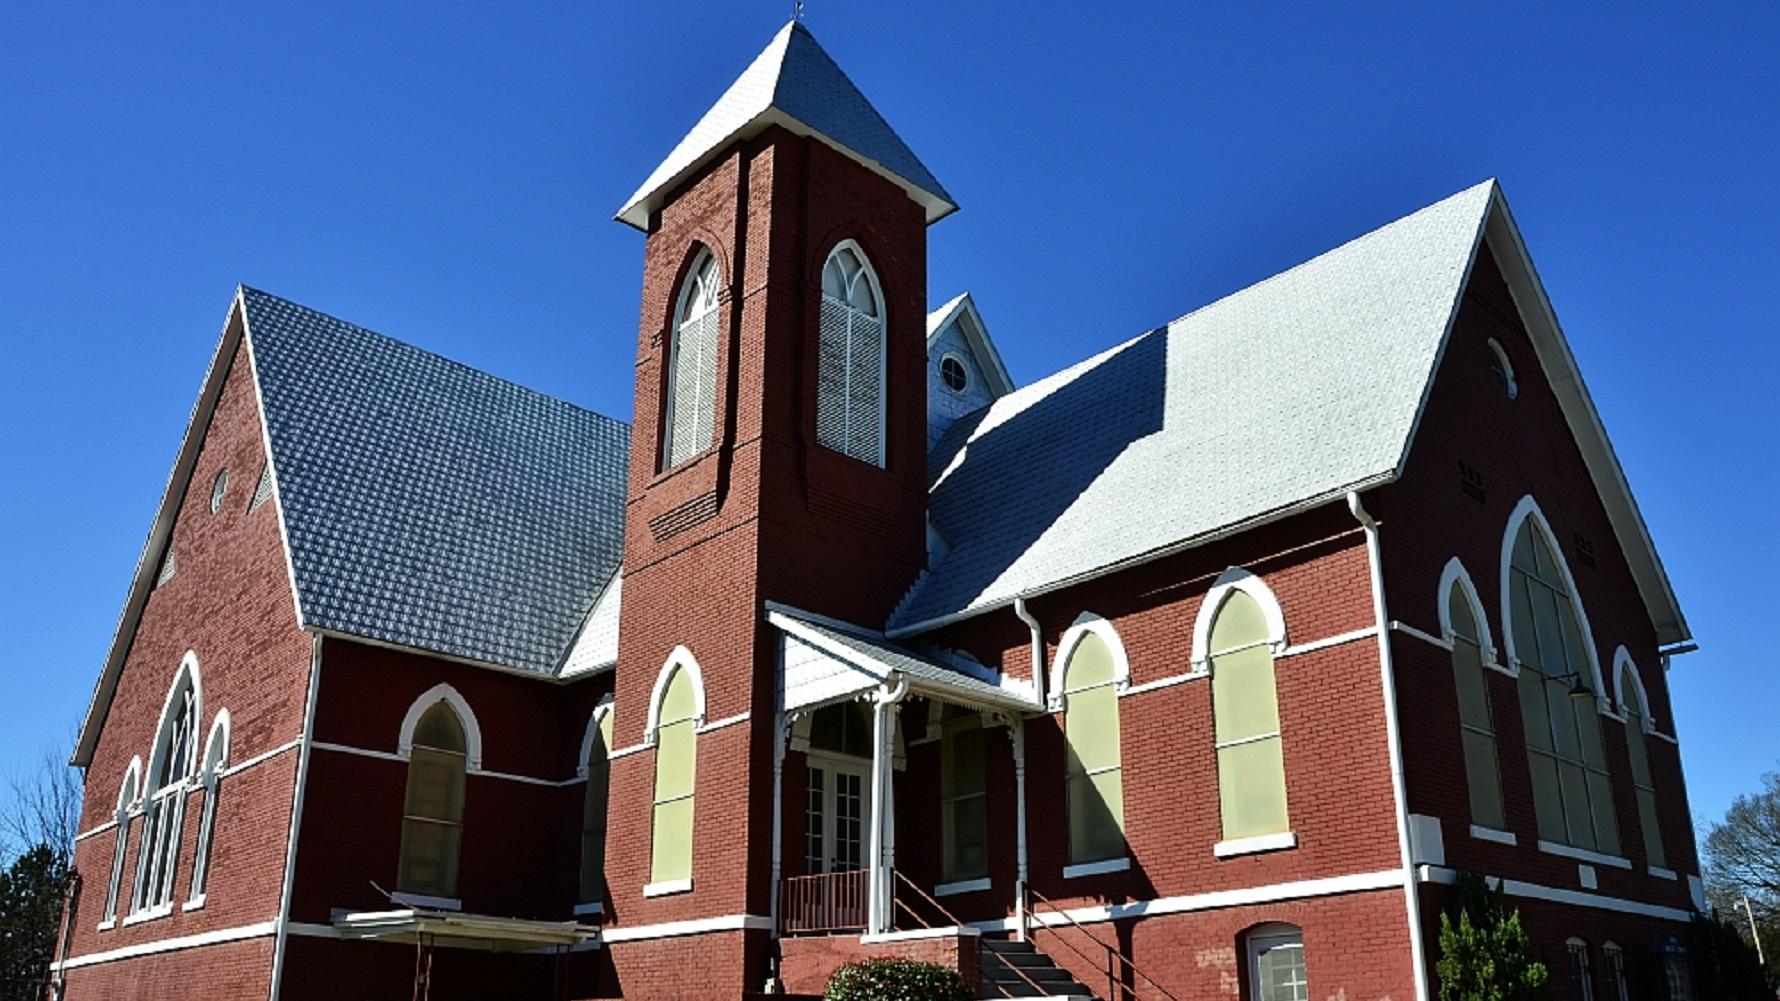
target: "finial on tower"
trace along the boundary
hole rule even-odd
[[[803,0],[794,0],[794,9],[793,20],[800,23],[804,20],[805,6]]]

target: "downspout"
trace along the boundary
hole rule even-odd
[[[1039,622],[1028,610],[1024,595],[1019,595],[1014,598],[1013,609],[1017,617],[1029,628],[1031,636],[1031,667],[1036,702],[1042,709],[1047,706],[1045,668],[1044,664],[1045,647],[1042,630]]]
[[[1027,806],[1026,801],[1024,720],[1016,719],[1011,732],[1016,778],[1017,877],[1015,891],[1016,936],[1019,941],[1027,940],[1027,889],[1029,874],[1027,840]],[[1014,613],[1030,630],[1031,669],[1035,701],[1041,713],[1048,709],[1045,669],[1045,645],[1041,625],[1026,605],[1025,594],[1015,596],[1013,606]]]
[[[275,940],[269,997],[270,1001],[278,1001],[287,942],[297,849],[313,735],[313,729],[322,655],[322,636],[316,632],[312,637],[312,656],[300,745],[278,916],[275,925]]]
[[[890,745],[892,738],[890,715],[892,709],[908,692],[908,678],[898,675],[893,689],[888,678],[873,696],[873,764],[871,790],[872,825],[870,834],[871,880],[868,890],[868,933],[879,934],[889,931],[891,877],[889,870],[893,838],[888,828],[893,821],[887,816],[891,799]]]
[[[1375,619],[1394,806],[1414,976],[1415,998],[1419,1001],[1428,1001],[1429,996],[1421,909],[1410,841],[1403,756],[1388,614],[1382,576],[1382,562],[1378,524],[1365,509],[1356,490],[1347,493],[1348,508],[1365,532]]]

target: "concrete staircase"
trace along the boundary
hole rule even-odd
[[[1005,939],[984,938],[981,942],[980,964],[983,997],[987,999],[1014,998],[1045,998],[1054,1001],[1099,1001],[1093,993],[1029,943]]]

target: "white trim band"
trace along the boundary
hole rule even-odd
[[[50,964],[51,972],[59,972],[94,965],[162,953],[269,936],[274,932],[276,923],[273,919],[238,927],[142,943],[99,953],[92,953]]]
[[[710,918],[679,921],[627,928],[617,927],[602,931],[601,940],[606,943],[614,943],[675,937],[714,932],[744,930],[771,930],[772,920],[766,916],[743,913]]]
[[[696,732],[701,735],[715,731],[738,724],[747,722],[751,717],[751,712],[745,712],[704,724],[697,728]]]
[[[862,935],[859,941],[863,944],[868,945],[951,937],[979,937],[982,933],[979,928],[968,925],[953,925]]]
[[[1164,898],[1070,909],[1063,912],[1029,913],[1027,921],[1056,927],[1070,922],[1089,923],[1217,909],[1237,906],[1368,891],[1400,889],[1405,878],[1401,869],[1379,871]],[[1018,918],[1011,918],[974,922],[969,925],[985,931],[1016,931]]]
[[[1693,914],[1685,910],[1575,890],[1559,889],[1522,881],[1490,876],[1486,880],[1494,888],[1498,888],[1506,895],[1538,899],[1575,906],[1633,914],[1684,923],[1692,922]],[[1451,885],[1456,879],[1456,871],[1445,867],[1421,866],[1418,871],[1420,881]]]

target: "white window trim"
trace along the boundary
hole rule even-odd
[[[1104,860],[1067,865],[1062,870],[1062,878],[1067,879],[1080,878],[1130,870],[1132,860],[1127,856]]]
[[[483,758],[483,743],[478,721],[467,700],[450,684],[440,683],[427,690],[414,700],[404,718],[399,734],[397,756],[404,761],[411,760],[414,733],[423,715],[440,701],[447,702],[456,713],[465,733],[466,765],[468,771],[481,771]]]
[[[717,376],[711,388],[713,395],[713,422],[709,437],[702,447],[677,458],[672,457],[673,429],[677,409],[681,405],[676,390],[676,375],[684,328],[720,311],[723,276],[723,266],[712,249],[702,245],[682,279],[669,322],[669,335],[660,448],[657,474],[664,474],[711,449],[715,442],[715,396],[722,377],[713,358],[712,370]],[[713,265],[717,290],[711,308],[689,321],[682,320],[689,299],[700,285],[698,278],[708,259]],[[713,350],[720,348],[723,334],[719,331]]]
[[[1216,578],[1201,604],[1194,626],[1191,650],[1192,672],[1208,672],[1210,656],[1209,641],[1213,624],[1223,604],[1234,591],[1241,591],[1256,601],[1262,612],[1268,631],[1267,642],[1275,658],[1284,654],[1288,648],[1287,629],[1282,607],[1273,591],[1262,578],[1243,568],[1231,566]]]
[[[102,931],[115,926],[123,882],[124,861],[127,854],[129,825],[141,799],[143,764],[141,756],[133,756],[126,769],[119,788],[113,822],[118,832],[114,842],[114,857],[109,868],[106,897],[102,912],[103,920],[99,926]]]
[[[218,710],[206,739],[200,780],[204,793],[188,888],[188,898],[182,910],[194,910],[202,907],[207,894],[209,871],[214,843],[217,802],[221,780],[227,772],[227,763],[231,749],[232,719],[227,707]],[[203,892],[197,889],[201,883],[207,888]]]
[[[661,707],[666,695],[668,685],[676,669],[686,670],[694,686],[695,714],[693,720],[695,732],[703,729],[706,718],[706,693],[700,665],[692,653],[683,645],[676,645],[658,672],[649,701],[643,743],[643,747],[655,747],[657,738]]]
[[[1504,388],[1505,393],[1509,400],[1517,399],[1519,390],[1518,381],[1514,367],[1505,350],[1496,338],[1491,337],[1487,342],[1487,347],[1502,365],[1507,384]]]
[[[462,898],[444,897],[400,891],[390,893],[389,898],[392,902],[418,908],[438,910],[462,911]]]
[[[1276,942],[1288,944],[1295,943],[1302,954],[1304,947],[1302,928],[1282,923],[1266,923],[1255,927],[1245,932],[1243,937],[1249,978],[1249,994],[1243,1001],[1260,998],[1261,987],[1259,966],[1260,948],[1264,943]]]
[[[1484,665],[1498,667],[1498,652],[1481,597],[1468,572],[1457,556],[1450,558],[1443,569],[1438,590],[1438,615],[1442,636],[1449,646],[1456,635],[1451,618],[1449,597],[1452,587],[1459,586],[1469,603],[1479,631],[1477,639],[1482,650]]]
[[[1053,659],[1049,688],[1049,708],[1054,711],[1066,710],[1068,696],[1065,692],[1066,672],[1075,651],[1085,637],[1091,634],[1098,637],[1108,648],[1113,661],[1114,673],[1112,683],[1117,693],[1124,694],[1129,686],[1130,668],[1128,656],[1117,630],[1109,620],[1092,612],[1083,611],[1059,639],[1057,654]]]
[[[1213,845],[1214,857],[1223,858],[1295,848],[1298,844],[1296,831],[1285,831],[1243,838],[1219,841]]]
[[[933,889],[933,896],[938,897],[951,896],[961,894],[985,891],[992,888],[992,881],[990,877],[977,878],[937,884]]]
[[[124,921],[125,926],[171,913],[174,889],[169,881],[166,901],[156,902],[149,899],[150,882],[159,880],[162,865],[170,863],[175,876],[183,839],[186,799],[199,760],[195,726],[203,717],[201,668],[195,650],[187,649],[165,696],[155,730],[154,742],[140,792],[143,822],[129,916]],[[188,683],[191,690],[191,722],[194,728],[186,750],[186,761],[179,767],[183,776],[177,784],[149,789],[148,785],[163,771],[169,746],[167,728],[175,698]],[[153,857],[165,850],[160,840],[164,836],[172,857]],[[159,812],[172,809],[171,819],[157,823]],[[150,834],[156,835],[157,843],[150,845]]]
[[[693,888],[693,881],[690,877],[681,879],[652,882],[645,885],[643,891],[644,897],[649,898],[681,894],[691,892]]]
[[[1517,836],[1511,832],[1475,824],[1471,824],[1469,830],[1470,835],[1475,839],[1498,843],[1509,846],[1517,846]]]
[[[972,381],[969,367],[957,352],[947,351],[942,354],[937,366],[941,385],[950,394],[960,396],[970,389]],[[947,360],[956,362],[965,375],[965,385],[954,390],[944,379],[944,367]]]
[[[854,238],[840,240],[824,257],[822,267],[818,274],[819,283],[830,261],[844,251],[850,250],[861,265],[860,279],[868,282],[878,305],[877,320],[884,330],[880,339],[879,364],[879,398],[878,403],[876,457],[872,464],[880,468],[887,468],[887,429],[889,394],[888,379],[888,358],[891,330],[888,306],[882,284],[868,255]],[[826,297],[826,289],[821,289],[818,294]],[[850,300],[843,303],[852,310]],[[847,455],[845,451],[829,449]]]
[[[1632,863],[1626,858],[1574,847],[1541,839],[1536,843],[1540,852],[1626,870],[1632,870]]]
[[[1615,683],[1613,691],[1617,718],[1623,723],[1626,719],[1627,695],[1624,689],[1623,680],[1627,674],[1631,676],[1642,718],[1641,725],[1642,731],[1647,735],[1657,732],[1647,690],[1643,682],[1642,673],[1624,645],[1619,645],[1614,651],[1611,663]]]
[[[1613,715],[1606,694],[1593,632],[1568,562],[1547,519],[1532,495],[1528,494],[1519,501],[1509,517],[1502,540],[1499,558],[1499,599],[1503,617],[1502,627],[1504,659],[1517,670],[1521,666],[1511,613],[1512,559],[1513,543],[1522,524],[1529,519],[1535,520],[1537,530],[1541,531],[1555,560],[1579,627],[1584,650],[1593,679],[1593,691],[1598,711],[1603,715]]]
[[[584,780],[589,777],[589,768],[588,764],[592,751],[594,739],[606,717],[612,713],[614,705],[614,696],[609,693],[601,698],[591,714],[581,743],[576,770],[576,778]],[[608,748],[608,757],[612,748]]]

